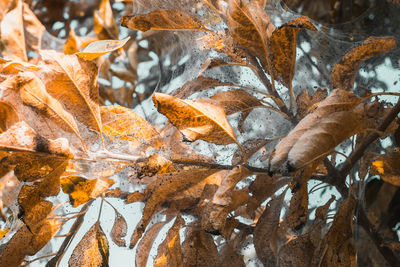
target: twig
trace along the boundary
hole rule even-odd
[[[171,159],[172,162],[176,164],[180,164],[188,166],[195,166],[204,167],[212,169],[231,170],[237,166],[238,165],[223,165],[215,163],[199,161],[190,160],[178,159]],[[268,169],[260,168],[255,167],[247,165],[244,165],[247,169],[253,172],[264,173],[268,173]]]
[[[67,249],[69,245],[72,241],[75,235],[79,230],[81,226],[84,221],[84,217],[91,204],[94,200],[91,200],[85,204],[80,211],[80,215],[76,220],[72,226],[70,230],[70,235],[65,238],[57,253],[46,265],[46,267],[55,267],[59,266],[59,263]]]

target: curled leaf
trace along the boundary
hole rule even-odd
[[[131,37],[128,37],[122,40],[105,40],[95,41],[86,46],[81,52],[77,52],[76,55],[85,60],[91,61],[101,56],[114,51],[118,49],[123,47],[130,38]]]
[[[332,87],[345,90],[353,90],[354,81],[355,77],[358,72],[359,68],[364,61],[372,57],[386,53],[392,50],[396,47],[396,39],[393,37],[375,37],[371,36],[367,40],[366,39],[362,45],[355,48],[349,52],[333,67],[331,75],[332,83]]]
[[[154,10],[147,14],[142,14],[134,16],[123,16],[121,19],[121,25],[129,28],[133,30],[139,30],[144,32],[151,29],[158,30],[191,30],[208,31],[208,29],[199,21],[188,14],[179,10],[174,10],[160,9],[158,10]]]
[[[127,223],[124,217],[116,210],[115,211],[115,219],[111,232],[111,237],[114,243],[121,247],[125,247],[126,245],[126,243],[124,239],[122,239],[126,236],[127,232]]]

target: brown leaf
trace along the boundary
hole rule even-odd
[[[376,156],[373,161],[370,170],[370,175],[379,175],[384,181],[396,186],[400,186],[400,170],[398,167],[400,164],[400,153],[396,152],[397,153],[390,153]]]
[[[301,120],[303,118],[314,109],[316,108],[318,104],[326,98],[328,94],[326,88],[322,88],[324,89],[318,88],[311,97],[309,94],[308,95],[308,89],[303,91],[297,96],[296,100],[297,112],[297,118]]]
[[[108,241],[101,227],[99,222],[96,222],[90,229],[83,237],[74,250],[68,262],[69,266],[88,266],[99,267],[101,266],[108,267],[109,255],[109,248]]]
[[[331,204],[332,204],[332,202],[336,200],[335,196],[333,194],[331,197],[324,205],[317,208],[315,213],[315,217],[321,220],[324,220]]]
[[[301,29],[306,29],[316,31],[316,28],[313,26],[308,17],[303,16],[290,21],[278,28],[273,31],[270,41],[270,46],[272,58],[272,64],[275,78],[288,88],[291,87],[291,82],[294,75],[296,59],[296,44],[297,36]]]
[[[205,77],[201,74],[205,71],[220,67],[227,66],[239,66],[243,67],[254,68],[254,66],[252,65],[247,65],[246,63],[242,62],[227,62],[221,59],[217,58],[208,58],[203,64],[199,72],[199,77]]]
[[[359,68],[364,61],[372,57],[384,54],[392,50],[396,47],[396,39],[393,37],[374,37],[372,36],[365,40],[363,44],[353,49],[349,52],[333,67],[331,75],[332,84],[333,88],[336,88],[345,90],[349,90],[349,91],[353,89],[355,76],[357,75]]]
[[[253,56],[258,57],[265,69],[268,69],[268,60],[270,52],[268,48],[268,42],[274,27],[270,20],[269,16],[265,13],[263,9],[260,9],[257,3],[253,4],[250,4],[242,0],[233,0],[229,2],[227,18],[228,25],[232,36],[240,46],[249,51]]]
[[[123,16],[121,19],[121,25],[129,28],[133,30],[139,30],[144,32],[151,29],[158,30],[190,30],[209,31],[200,21],[188,14],[182,11],[178,10],[158,9],[160,10],[154,10],[147,14],[142,14],[134,16]]]
[[[89,60],[90,61],[95,59],[101,56],[114,51],[123,47],[130,38],[129,35],[128,37],[122,40],[103,40],[92,42],[85,47],[83,51],[76,53],[76,55],[85,60]]]
[[[14,124],[18,122],[20,120],[17,112],[12,106],[4,102],[0,101],[0,133],[1,133],[5,131]]]
[[[155,267],[168,266],[181,266],[183,263],[183,257],[180,242],[180,235],[179,230],[184,226],[185,222],[181,217],[177,217],[172,227],[168,230],[167,235],[163,242],[159,245],[156,256],[153,263]]]
[[[237,253],[231,245],[227,243],[227,244],[224,245],[220,251],[220,265],[218,266],[225,267],[229,267],[233,266],[238,267],[244,267],[246,266],[243,259],[243,255]]]
[[[311,261],[313,256],[314,248],[313,244],[310,239],[310,234],[305,234],[296,237],[285,244],[280,248],[279,253],[279,266],[292,266],[305,267],[312,266]]]
[[[199,266],[203,267],[212,266],[219,266],[219,257],[217,248],[214,242],[212,237],[204,231],[196,224],[187,226],[187,231],[185,236],[185,240],[182,245],[183,261],[183,266]]]
[[[269,143],[271,142],[271,140],[259,139],[255,139],[253,140],[248,140],[243,143],[243,147],[245,151],[247,158],[249,158],[252,156],[258,151]],[[237,149],[234,153],[234,154],[232,158],[232,165],[239,165],[241,161],[242,163],[243,157],[242,153],[240,149]]]
[[[254,230],[254,244],[257,254],[264,266],[275,266],[276,264],[277,246],[272,241],[274,233],[278,227],[280,216],[282,206],[286,190],[279,196],[275,197],[274,196],[268,204],[264,212],[258,221]]]
[[[159,222],[155,224],[148,230],[147,230],[143,237],[140,241],[137,248],[135,262],[136,266],[141,267],[145,267],[147,262],[150,251],[153,245],[154,241],[158,235],[161,228],[167,223],[165,222]]]
[[[127,223],[124,217],[116,210],[115,211],[115,219],[111,232],[111,237],[114,243],[121,247],[125,247],[126,245],[126,243],[124,239],[122,239],[126,236],[127,232]]]
[[[0,27],[1,37],[2,49],[1,53],[3,57],[7,57],[11,59],[17,60],[28,61],[26,53],[26,49],[23,18],[23,1],[17,0],[15,8],[11,10],[6,14],[1,22]]]
[[[116,26],[115,18],[114,20],[112,9],[109,0],[102,0],[100,4],[99,10],[95,11],[93,17],[94,25],[93,23],[93,28],[98,38],[102,40],[107,39],[118,39],[118,35],[119,33],[117,24]]]
[[[142,144],[147,143],[151,144],[152,146],[156,148],[162,145],[162,141],[159,139],[159,135],[156,129],[144,119],[131,110],[121,106],[116,105],[112,106],[104,106],[100,108],[103,125],[103,131],[112,141],[114,137],[118,137],[122,140],[129,140],[133,150]]]
[[[240,166],[233,169],[226,173],[221,182],[217,190],[210,201],[207,201],[202,208],[202,228],[210,232],[222,232],[225,227],[227,221],[227,217],[228,213],[236,209],[238,205],[244,203],[248,198],[248,192],[239,191],[234,189],[237,183],[251,174],[249,170],[242,166]],[[229,236],[225,237],[229,240]],[[229,231],[228,235],[230,235]]]
[[[91,43],[97,40],[97,38],[87,36],[83,36],[81,37],[76,35],[74,29],[70,29],[69,36],[64,44],[63,50],[64,54],[69,55],[77,53],[81,49],[85,48],[87,46]]]
[[[72,158],[73,154],[68,144],[68,141],[64,138],[59,138],[55,140],[47,139],[39,135],[30,127],[23,121],[21,121],[14,124],[5,132],[0,135],[0,149],[5,150],[9,149],[18,151],[19,150],[25,152],[40,152],[50,154],[56,154],[60,156]],[[54,157],[49,155],[46,157]]]
[[[62,128],[74,133],[81,141],[84,146],[85,146],[84,142],[80,135],[77,125],[73,116],[68,112],[64,108],[59,101],[47,93],[45,86],[43,83],[34,73],[24,72],[18,75],[18,86],[21,98],[24,104],[31,106],[48,116],[61,126]]]
[[[68,112],[75,116],[77,120],[83,122],[89,127],[99,132],[102,139],[102,126],[98,101],[99,101],[97,80],[98,70],[96,64],[81,59],[75,55],[66,55],[54,51],[46,50],[42,50],[41,55],[46,62],[48,67],[51,66],[51,70],[42,74],[46,83],[47,92],[55,98],[60,100]]]
[[[46,32],[46,28],[36,16],[27,3],[23,3],[23,14],[24,30],[26,42],[27,46],[37,52],[41,49],[42,45],[42,38]]]
[[[221,107],[202,100],[184,100],[160,93],[155,93],[153,96],[153,101],[158,111],[168,117],[169,121],[180,130],[183,135],[190,141],[195,141],[199,139],[217,144],[224,145],[232,143],[238,143],[236,136],[228,121],[227,121],[225,113]]]
[[[270,163],[270,171],[276,171],[287,158],[289,153],[292,153],[291,159],[291,163],[293,167],[297,168],[323,154],[328,152],[341,142],[355,133],[361,125],[360,117],[363,113],[363,107],[357,108],[356,112],[352,111],[356,105],[360,103],[360,99],[352,93],[342,90],[334,90],[325,100],[321,101],[316,109],[301,120],[296,126],[276,147]],[[306,140],[312,143],[312,146],[305,148],[299,140],[301,137],[303,142]],[[302,155],[291,152],[292,148],[297,144],[296,152]],[[311,149],[315,149],[316,146],[317,150],[309,154],[307,154]],[[345,127],[343,132],[335,127]],[[325,135],[325,128],[329,128],[329,133]],[[309,139],[312,135],[313,139]],[[336,139],[332,142],[332,138]],[[336,137],[335,135],[342,135]]]
[[[224,110],[226,115],[228,116],[235,113],[244,111],[251,110],[257,107],[262,106],[261,102],[256,98],[245,91],[241,89],[237,90],[233,90],[217,93],[209,99],[215,100]]]
[[[70,176],[69,177],[65,177],[61,179],[61,185],[64,192],[69,194],[72,205],[76,207],[87,202],[91,199],[95,199],[103,193],[116,182],[112,179],[104,178],[100,178],[92,179],[88,180],[82,177]]]
[[[130,247],[133,248],[144,232],[148,224],[154,213],[158,210],[161,205],[175,195],[179,194],[186,189],[202,181],[219,170],[201,169],[191,170],[181,172],[158,176],[157,179],[146,188],[145,193],[147,197],[147,202],[144,208],[142,218],[139,222],[131,238]]]
[[[356,205],[355,200],[351,197],[347,197],[340,205],[334,220],[328,232],[321,241],[318,247],[314,252],[311,266],[324,266],[328,265],[341,266],[352,266],[355,262],[355,249],[351,241],[352,235],[352,223],[355,205]]]

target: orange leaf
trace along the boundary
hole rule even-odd
[[[86,46],[83,51],[75,53],[79,56],[79,57],[89,61],[93,60],[101,56],[114,51],[118,49],[123,47],[130,38],[131,37],[128,37],[120,41],[118,40],[105,40],[95,41]]]
[[[190,30],[209,31],[202,23],[188,14],[179,10],[168,10],[161,9],[155,10],[147,14],[143,14],[135,16],[123,16],[121,19],[121,25],[129,28],[135,30],[139,30],[144,32],[151,29],[158,30]]]

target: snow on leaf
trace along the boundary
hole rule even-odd
[[[130,38],[131,37],[128,37],[122,40],[103,40],[95,41],[86,46],[81,52],[77,52],[76,55],[85,60],[91,61],[101,56],[114,51],[123,47]]]
[[[331,74],[332,84],[333,88],[336,88],[346,90],[352,90],[354,85],[354,80],[358,72],[359,68],[364,61],[372,57],[384,54],[392,50],[396,47],[396,39],[393,37],[374,37],[372,36],[366,39],[362,45],[355,48],[346,54],[333,68]]]
[[[99,266],[107,267],[109,259],[109,248],[108,241],[101,227],[99,222],[96,222],[90,229],[83,237],[74,250],[68,262],[69,266],[86,266],[101,267]]]
[[[151,12],[147,14],[142,14],[134,16],[123,16],[121,19],[121,25],[129,28],[133,30],[139,30],[144,32],[151,29],[158,30],[188,30],[209,31],[200,21],[188,14],[182,11],[178,10],[158,9]]]
[[[125,247],[126,245],[126,243],[124,239],[122,239],[126,236],[127,232],[127,223],[124,217],[116,210],[115,211],[115,219],[111,232],[111,237],[114,243],[121,247]]]

